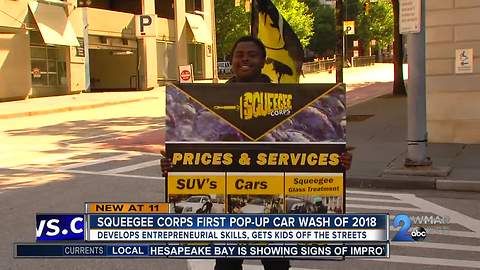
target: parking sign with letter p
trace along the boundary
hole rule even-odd
[[[136,36],[139,37],[155,37],[156,35],[156,15],[154,14],[152,15],[136,15],[135,18],[135,28]]]

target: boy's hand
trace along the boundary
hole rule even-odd
[[[353,155],[349,152],[344,152],[346,153],[342,153],[342,155],[340,157],[340,161],[343,166],[346,170],[349,170],[351,166],[352,156]]]
[[[346,152],[342,153],[342,154],[340,157],[340,161],[343,166],[346,170],[349,170],[351,166],[353,156],[352,155],[350,151],[354,149],[354,147],[348,146],[347,147]]]
[[[171,160],[166,156],[166,152],[165,151],[161,151],[161,153],[163,157],[160,162],[162,172],[162,176],[167,178],[168,172],[172,167]]]

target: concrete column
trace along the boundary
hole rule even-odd
[[[185,0],[174,0],[175,22],[175,39],[176,47],[177,65],[188,65],[188,61],[186,31],[185,4]]]
[[[215,38],[215,23],[214,4],[214,0],[204,0],[203,2],[204,20],[207,26],[210,31],[212,42],[211,44],[205,44],[204,57],[205,61],[204,62],[205,78],[210,78],[214,79],[216,77],[216,72],[215,65],[216,67]],[[208,46],[210,46],[210,55],[208,52]]]
[[[343,52],[344,48],[344,42],[343,23],[344,19],[343,4],[343,0],[336,0],[335,14],[336,18],[336,65],[335,63],[336,69],[336,83],[343,83],[343,68],[344,60],[343,62],[344,54]]]
[[[156,37],[143,37],[138,40],[138,47],[139,49],[138,54],[140,63],[140,67],[139,76],[140,74],[139,82],[140,90],[148,90],[153,88],[157,86],[157,58],[156,41]],[[142,14],[148,15],[155,14],[155,1],[149,0],[142,0]],[[154,19],[157,20],[156,16]]]
[[[215,9],[214,0],[208,0],[210,1],[211,11],[211,27],[210,27],[212,35],[212,61],[213,79],[212,83],[218,83],[218,78],[217,57],[216,36],[216,20]]]

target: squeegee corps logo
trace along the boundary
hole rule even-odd
[[[238,105],[227,105],[223,106],[219,105],[213,107],[216,110],[234,110],[239,112],[240,119],[249,120],[261,117],[265,117],[269,116],[273,117],[278,116],[287,116],[291,114],[293,108],[292,106],[293,94],[288,94],[269,92],[263,92],[257,91],[255,92],[246,92],[241,96],[240,96]]]

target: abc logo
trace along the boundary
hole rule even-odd
[[[401,214],[396,216],[393,222],[393,227],[400,227],[400,228],[396,235],[394,236],[393,241],[423,241],[426,237],[427,233],[425,229],[421,227],[416,227],[412,229],[410,233],[409,232],[410,227],[411,225],[411,221],[408,215]]]
[[[411,230],[411,235],[413,239],[413,240],[417,241],[421,241],[425,240],[427,233],[425,229],[421,227],[416,227]]]

